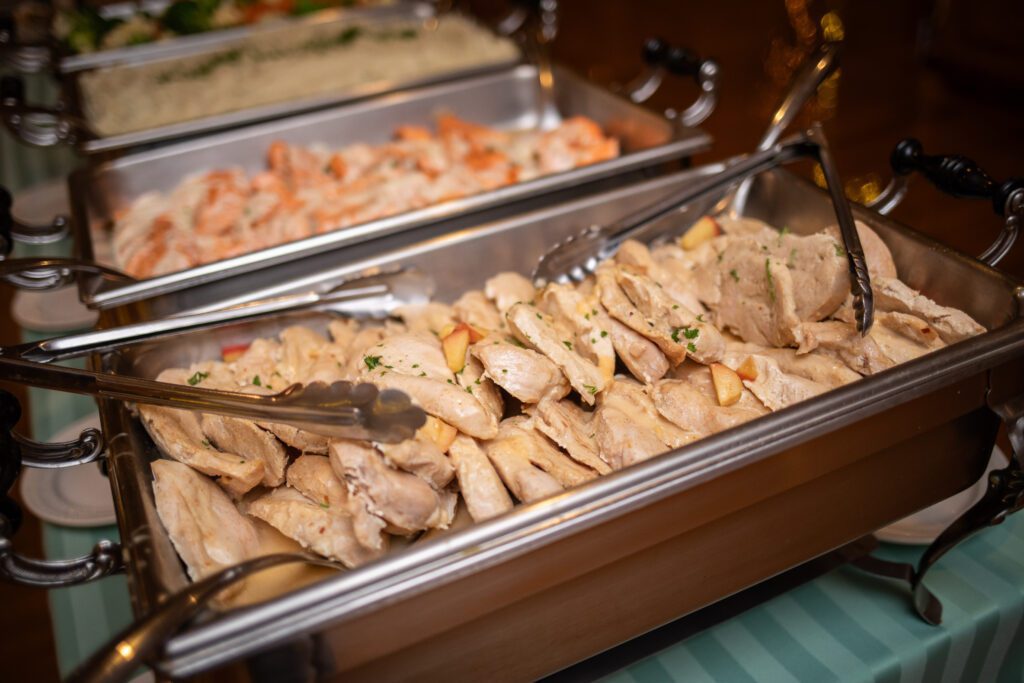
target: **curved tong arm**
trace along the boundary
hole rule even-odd
[[[991,267],[997,265],[1013,245],[1024,222],[1024,178],[1014,178],[999,184],[990,177],[972,159],[959,155],[931,156],[925,154],[922,144],[914,138],[908,138],[897,144],[890,158],[890,162],[894,175],[888,186],[869,206],[882,214],[888,214],[902,201],[908,189],[910,175],[915,171],[920,172],[940,190],[955,197],[991,199],[995,213],[1005,219],[1003,230],[991,246],[977,258]]]
[[[60,444],[43,444],[29,440],[13,431],[21,415],[20,405],[15,397],[6,391],[0,390],[0,578],[19,584],[47,588],[71,586],[113,574],[123,569],[120,545],[109,541],[100,541],[90,554],[70,560],[49,561],[26,558],[13,551],[13,538],[21,522],[21,511],[16,502],[8,496],[23,465],[34,467],[64,467],[90,462],[102,454],[102,437],[98,430],[86,430],[79,440]]]
[[[33,146],[48,147],[64,144],[74,145],[94,137],[86,122],[58,109],[32,105],[25,102],[24,84],[20,78],[15,76],[5,76],[0,79],[0,112],[4,126],[16,137]]]
[[[678,114],[670,111],[669,116],[676,118],[682,125],[689,127],[696,126],[709,117],[717,104],[717,87],[719,68],[714,60],[701,58],[691,51],[684,48],[673,47],[659,38],[650,38],[644,45],[641,55],[646,68],[639,76],[624,87],[631,100],[637,103],[645,102],[657,91],[664,79],[665,74],[694,78],[701,90],[700,96],[690,107]]]

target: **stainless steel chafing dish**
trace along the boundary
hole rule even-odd
[[[159,64],[173,65],[174,60],[222,53],[240,41],[265,40],[297,29],[360,26],[386,27],[433,20],[436,13],[433,5],[423,2],[397,2],[393,4],[360,8],[323,10],[307,17],[284,19],[248,26],[218,30],[145,44],[78,55],[62,55],[59,48],[44,45],[6,46],[13,34],[13,26],[0,27],[0,47],[7,51],[0,56],[24,72],[51,70],[62,86],[60,101],[56,108],[25,101],[23,88],[16,76],[5,77],[0,109],[4,123],[14,134],[30,144],[45,146],[70,143],[82,154],[95,155],[154,145],[265,120],[278,118],[427,83],[443,81],[511,66],[516,60],[467,68],[404,82],[377,82],[326,94],[252,107],[137,131],[104,135],[92,126],[84,101],[81,80],[84,74],[107,68]],[[139,11],[135,3],[124,3],[103,9],[108,16],[129,16]]]
[[[157,668],[169,676],[184,676],[249,660],[248,674],[257,679],[264,671],[253,658],[298,670],[311,668],[323,679],[455,678],[524,679],[552,672],[848,542],[971,485],[985,470],[1001,416],[1009,423],[1015,449],[1021,445],[1024,344],[1021,285],[978,260],[958,254],[873,211],[858,207],[854,215],[877,231],[891,249],[904,281],[942,303],[961,308],[990,331],[932,354],[486,522],[415,546],[352,572],[334,576],[257,606],[209,616],[171,639]],[[434,225],[362,243],[336,255],[334,270],[279,283],[254,276],[165,296],[175,311],[325,286],[355,273],[396,263],[415,266],[437,278],[439,299],[448,301],[502,268],[527,272],[548,247],[588,224],[607,222],[723,168],[715,164],[454,233]],[[148,464],[157,451],[125,404],[104,400],[100,408],[134,608],[142,616],[187,581],[153,508]],[[98,369],[152,377],[160,369],[217,356],[223,346],[276,332],[285,322],[265,320],[159,342],[93,359]],[[782,170],[761,174],[750,187],[745,214],[804,234],[832,222],[831,206],[822,191]],[[108,545],[65,569],[59,578],[101,575],[116,553]],[[1024,211],[1024,188],[1003,192],[1010,233]],[[160,300],[151,309],[107,311],[105,321],[156,313]],[[1021,505],[1019,489],[1013,489],[1001,513]],[[1016,460],[1004,476],[1019,486],[1020,470]]]
[[[509,128],[533,127],[545,113],[536,67],[524,65],[494,73],[426,87],[209,136],[197,140],[133,154],[74,172],[69,181],[79,258],[105,268],[108,278],[80,278],[80,295],[88,306],[105,309],[256,271],[279,281],[285,268],[308,273],[313,266],[336,262],[335,250],[444,220],[448,230],[470,226],[484,209],[504,215],[569,195],[610,187],[706,148],[711,138],[692,125],[709,114],[714,102],[715,65],[709,61],[693,63],[705,88],[697,101],[675,121],[653,113],[623,97],[604,90],[559,67],[554,70],[553,104],[558,116],[587,115],[620,140],[622,153],[618,158],[328,233],[138,282],[108,271],[116,270],[111,247],[112,215],[147,191],[172,189],[187,175],[215,167],[240,166],[249,170],[263,167],[267,146],[276,139],[295,144],[325,143],[335,146],[356,142],[381,142],[389,139],[398,125],[431,123],[438,110],[449,110],[486,125]],[[655,63],[635,87],[649,97],[665,69],[647,49],[649,60]]]

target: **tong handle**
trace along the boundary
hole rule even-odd
[[[977,259],[995,267],[1012,247],[1024,221],[1024,178],[1012,178],[1001,183],[994,180],[974,161],[964,155],[926,155],[921,141],[908,137],[897,144],[889,158],[894,174],[892,181],[870,206],[880,213],[887,214],[900,203],[906,194],[910,175],[916,171],[920,173],[941,191],[954,197],[990,200],[996,214],[1004,219],[1003,229],[994,241]]]

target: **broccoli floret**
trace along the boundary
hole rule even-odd
[[[201,4],[195,0],[179,0],[168,7],[161,19],[163,26],[175,33],[181,35],[188,35],[208,31],[211,27],[212,16],[217,4],[206,2]]]

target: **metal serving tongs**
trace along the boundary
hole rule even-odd
[[[307,293],[270,299],[235,307],[66,336],[0,349],[0,363],[5,379],[35,386],[117,399],[288,424],[332,437],[398,442],[410,437],[425,421],[425,415],[404,393],[394,390],[379,391],[374,385],[345,383],[294,385],[276,394],[263,396],[204,389],[133,377],[55,366],[48,363],[105,351],[149,340],[266,316],[309,310],[329,310],[361,317],[385,317],[399,305],[427,302],[434,286],[430,278],[414,270],[401,270],[350,280],[325,293]]]
[[[707,213],[745,179],[799,158],[813,158],[821,164],[836,215],[848,263],[858,330],[865,335],[873,324],[873,296],[865,257],[855,226],[853,216],[826,140],[819,124],[814,124],[808,131],[772,145],[766,149],[733,160],[721,172],[696,181],[684,191],[654,203],[611,224],[593,226],[556,245],[541,257],[533,273],[534,283],[541,287],[548,282],[582,281],[594,272],[600,262],[613,256],[623,242],[630,239],[650,243],[670,235],[683,233],[698,219]],[[659,220],[677,211],[684,212],[683,222]]]

